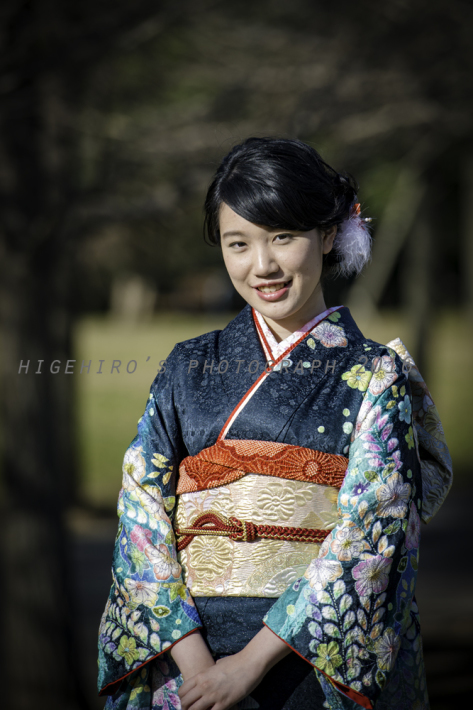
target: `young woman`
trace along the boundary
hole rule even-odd
[[[414,599],[420,520],[428,521],[442,503],[451,482],[451,464],[437,412],[422,378],[399,339],[385,346],[364,338],[345,306],[326,307],[322,286],[323,275],[358,273],[369,258],[370,238],[357,203],[354,180],[331,169],[312,148],[297,140],[250,139],[230,152],[217,171],[206,199],[206,232],[211,242],[220,245],[229,276],[248,306],[225,328],[176,345],[153,384],[137,435],[125,455],[111,593],[100,627],[99,687],[110,709],[140,708],[197,710],[239,708],[318,710],[322,708],[386,708],[400,710],[428,708],[417,607]]]

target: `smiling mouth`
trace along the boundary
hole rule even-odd
[[[283,282],[276,284],[265,286],[256,287],[258,288],[256,289],[263,293],[274,293],[278,291],[287,286],[290,282],[291,281],[286,281],[288,282]]]

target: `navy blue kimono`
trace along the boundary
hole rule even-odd
[[[393,349],[364,338],[346,307],[331,313],[286,354],[283,368],[269,370],[249,305],[227,327],[177,344],[153,383],[145,411],[138,424],[138,433],[125,455],[118,511],[120,519],[113,564],[113,584],[99,630],[99,691],[114,696],[107,708],[180,708],[177,692],[182,680],[168,652],[172,645],[202,625],[177,557],[173,522],[176,506],[176,489],[180,461],[215,444],[231,413],[244,403],[227,428],[226,439],[280,442],[348,458],[348,468],[337,500],[337,522],[304,574],[273,603],[263,622],[314,668],[330,708],[374,707],[400,710],[428,708],[418,614],[414,596],[423,501],[423,484],[408,367]],[[442,500],[449,485],[434,485],[435,473],[430,466],[424,484],[429,494],[429,510]],[[437,428],[435,454],[448,467],[448,450]],[[437,413],[425,387],[417,411]],[[429,438],[423,429],[425,449]]]

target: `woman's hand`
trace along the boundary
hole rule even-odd
[[[171,648],[170,652],[174,660],[177,664],[185,681],[193,676],[214,666],[215,662],[208,648],[199,631],[197,631],[182,639]]]
[[[219,660],[215,666],[186,680],[179,690],[178,694],[181,700],[182,710],[228,710],[235,707],[236,703],[248,695],[253,688],[257,686],[264,675],[261,668],[249,667],[243,655],[244,651]]]
[[[290,648],[267,628],[263,628],[240,653],[219,660],[216,665],[185,680],[178,693],[181,700],[182,710],[230,710],[235,707],[236,703],[248,695],[261,681],[270,668],[290,652]]]

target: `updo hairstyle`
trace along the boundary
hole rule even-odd
[[[325,229],[334,225],[338,227],[333,249],[324,256],[323,275],[348,275],[360,272],[370,256],[370,236],[356,202],[357,183],[350,175],[339,173],[325,163],[315,149],[299,140],[263,138],[248,138],[245,142],[234,147],[222,161],[208,190],[205,202],[205,214],[204,233],[207,241],[213,245],[220,245],[219,213],[222,202],[226,204],[241,217],[255,224],[294,231],[309,231],[315,228]]]

